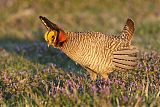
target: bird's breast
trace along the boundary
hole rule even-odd
[[[75,43],[65,44],[63,50],[64,53],[72,59],[81,65],[84,66],[88,67],[96,72],[98,72],[102,71],[107,68],[108,64],[109,66],[111,62],[111,53],[110,49],[107,48],[105,44],[103,45],[99,42],[100,43],[91,41],[89,43],[89,41],[87,42],[81,42],[77,44]],[[69,47],[66,45],[70,45]]]

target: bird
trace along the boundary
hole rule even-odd
[[[60,50],[67,55],[67,56],[80,65],[88,72],[89,72],[90,77],[92,80],[96,80],[98,76],[104,79],[108,79],[108,75],[112,72],[116,70],[117,71],[127,71],[135,69],[135,68],[137,64],[137,56],[138,50],[136,46],[131,45],[131,42],[133,34],[135,30],[135,26],[133,20],[129,18],[127,20],[124,27],[119,35],[109,35],[99,32],[72,32],[66,31],[45,17],[43,16],[39,16],[40,19],[47,29],[47,31],[44,35],[44,38],[48,45],[48,46],[52,45],[53,47],[58,49]]]

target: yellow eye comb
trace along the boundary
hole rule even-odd
[[[48,42],[52,40],[52,36],[54,36],[54,32],[52,31],[47,31],[44,36],[45,40]]]

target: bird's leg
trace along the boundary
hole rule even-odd
[[[90,76],[90,77],[92,80],[96,80],[97,78],[97,73],[94,72],[94,71],[87,67],[84,68],[89,72]]]
[[[112,67],[108,68],[109,69],[102,71],[104,72],[99,73],[99,75],[100,75],[102,79],[108,79],[108,74],[112,72],[114,70],[112,68],[114,67]]]
[[[90,77],[92,80],[96,80],[97,78],[97,74],[93,72],[88,72],[90,73]]]
[[[108,79],[108,75],[106,72],[101,74],[100,73],[101,79]]]

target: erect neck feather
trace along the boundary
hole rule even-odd
[[[64,42],[65,42],[67,38],[66,39],[66,34],[62,31],[60,31],[57,36],[55,45],[57,48],[62,46]]]
[[[64,42],[66,40],[66,36],[64,32],[62,31],[59,32],[59,37],[58,38],[59,42]]]

